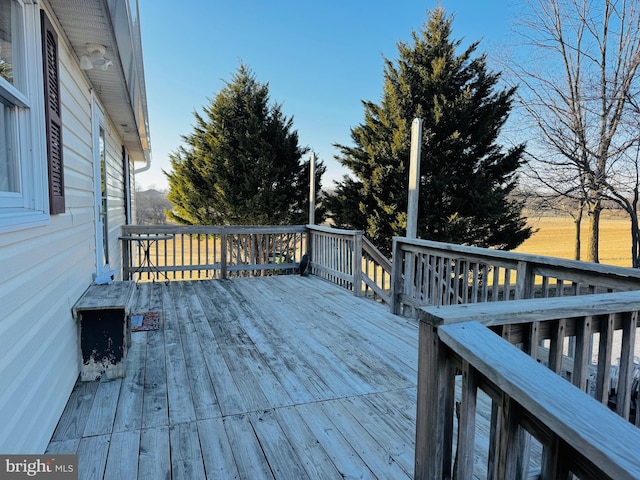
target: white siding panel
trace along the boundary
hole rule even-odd
[[[60,35],[61,87],[65,176],[65,214],[52,216],[48,225],[0,235],[0,406],[0,453],[43,453],[78,376],[80,364],[78,327],[71,314],[71,308],[91,282],[96,269],[95,211],[93,154],[91,134],[91,90]],[[120,230],[125,221],[122,148],[109,119],[105,118],[109,132],[107,146],[109,182],[109,229],[112,267],[120,270]]]

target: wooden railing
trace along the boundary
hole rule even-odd
[[[122,233],[127,240],[123,240],[123,278],[130,279],[136,274],[140,280],[152,280],[159,271],[161,278],[177,280],[254,276],[278,273],[293,273],[297,271],[300,260],[307,248],[305,226],[178,226],[174,225],[152,226],[131,226],[123,226]],[[159,239],[146,244],[151,265],[143,264],[145,242],[130,239],[134,237],[155,237]]]
[[[391,278],[391,263],[363,236],[363,232],[342,230],[313,225],[303,226],[179,226],[175,225],[149,226],[130,225],[122,228],[123,278],[128,279],[148,280],[155,279],[182,280],[297,273],[303,253],[310,253],[311,273],[353,291],[355,295],[367,297],[388,304],[390,300]],[[148,261],[145,261],[145,247],[148,252]]]
[[[487,392],[500,410],[495,424],[493,470],[487,471],[486,478],[509,479],[535,478],[548,479],[567,479],[571,473],[585,479],[640,479],[640,462],[637,457],[637,446],[640,441],[640,431],[527,356],[476,322],[443,326],[434,331],[437,354],[430,356],[437,364],[436,383],[429,385],[436,392],[432,407],[422,418],[421,430],[428,439],[420,439],[415,449],[421,453],[416,464],[416,479],[452,478],[452,451],[445,448],[452,443],[454,372],[457,367],[463,372],[460,415],[454,478],[469,479],[477,472],[474,463],[475,406],[478,389]],[[533,475],[523,457],[523,447],[528,443],[524,431],[534,436],[544,446],[540,470]]]
[[[640,478],[640,461],[634,451],[640,440],[640,432],[632,424],[640,425],[637,367],[634,363],[640,292],[622,292],[567,298],[517,300],[512,302],[420,308],[417,429],[416,434],[416,479],[451,477],[454,446],[458,478],[470,478],[474,467],[474,439],[477,388],[485,391],[493,400],[487,465],[482,465],[488,478],[566,478],[569,471],[581,478]],[[529,438],[523,431],[533,435],[543,446],[540,472],[529,469]],[[456,373],[462,375],[462,391],[459,405],[458,438],[454,443],[453,418],[456,402],[454,391]],[[617,369],[612,368],[615,359],[619,359]],[[617,379],[612,383],[612,372],[616,372]]]
[[[391,276],[391,262],[369,241],[364,236],[362,231],[354,230],[344,230],[314,225],[308,225],[311,257],[311,272],[315,275],[342,286],[354,292],[355,296],[366,296],[388,304],[390,300]]]
[[[396,237],[393,244],[393,261],[391,310],[396,314],[425,305],[448,305],[512,300],[539,297],[547,298],[639,289],[640,271],[634,269],[503,251]]]

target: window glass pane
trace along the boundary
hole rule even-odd
[[[19,171],[19,165],[15,137],[15,125],[16,121],[15,116],[15,107],[5,104],[0,98],[0,192],[20,192]]]
[[[12,30],[12,23],[15,17],[12,16],[12,0],[0,0],[0,76],[12,84],[14,83],[13,64],[13,53],[12,33],[15,34]]]

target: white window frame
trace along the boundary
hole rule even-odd
[[[18,13],[22,12],[22,24],[21,35],[16,34],[12,41],[17,53],[16,58],[29,59],[18,65],[14,65],[14,71],[20,69],[18,76],[22,79],[21,90],[17,89],[0,77],[0,93],[9,101],[15,105],[16,127],[16,148],[19,160],[20,180],[20,193],[0,193],[0,233],[46,225],[50,220],[49,209],[46,149],[46,134],[44,114],[44,93],[41,44],[40,11],[38,0],[10,0],[18,6]]]

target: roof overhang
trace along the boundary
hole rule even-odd
[[[87,44],[98,44],[106,47],[105,56],[113,62],[112,66],[106,70],[95,68],[84,71],[95,92],[113,123],[133,161],[150,162],[151,154],[147,106],[138,5],[137,0],[48,0],[65,37],[79,62],[81,57],[87,53]]]

